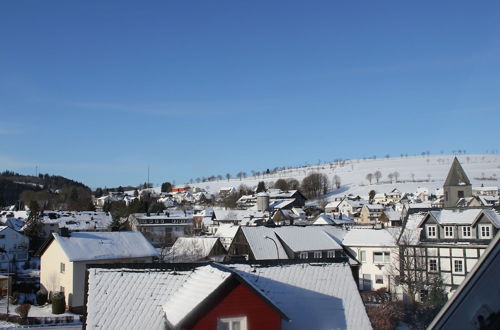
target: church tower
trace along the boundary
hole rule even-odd
[[[455,157],[452,164],[445,182],[443,187],[444,195],[444,207],[446,208],[455,207],[460,198],[472,197],[472,188],[471,184],[460,163],[456,157]]]

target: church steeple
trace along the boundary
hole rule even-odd
[[[458,186],[471,185],[471,184],[458,159],[455,157],[452,164],[445,182],[443,186]]]
[[[472,187],[470,182],[466,174],[456,156],[454,159],[443,187],[444,193],[444,208],[456,207],[458,202],[461,198],[465,198],[472,197]]]

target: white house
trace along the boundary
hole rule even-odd
[[[28,260],[28,256],[29,240],[27,237],[20,233],[7,226],[0,226],[0,249],[3,250],[0,254],[0,265],[2,270],[8,271],[8,263],[16,262]]]
[[[84,304],[85,273],[87,264],[134,263],[143,263],[152,262],[153,258],[158,256],[157,251],[140,232],[80,232],[70,233],[64,230],[61,234],[53,233],[51,238],[41,249],[41,259],[40,284],[49,292],[64,292],[67,304],[72,311],[80,312]]]
[[[393,266],[396,261],[397,251],[396,239],[397,237],[394,232],[384,229],[355,228],[348,231],[343,240],[342,243],[357,259],[361,264],[359,271],[359,286],[360,290],[376,290],[384,287],[390,290],[395,285],[393,277]]]

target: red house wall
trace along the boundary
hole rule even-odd
[[[262,329],[271,330],[281,330],[281,318],[280,314],[263,300],[244,285],[239,284],[193,326],[191,330],[202,330],[217,329],[217,318],[247,316],[247,330],[258,330]]]

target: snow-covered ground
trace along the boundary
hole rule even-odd
[[[326,197],[331,200],[336,196],[341,196],[352,193],[356,195],[367,196],[370,190],[383,193],[388,192],[395,188],[403,192],[416,192],[418,188],[427,188],[431,193],[437,188],[442,187],[454,157],[453,155],[430,155],[428,156],[417,156],[390,158],[348,160],[342,165],[334,163],[297,168],[281,171],[273,174],[256,177],[249,177],[242,179],[235,178],[229,180],[225,179],[218,181],[188,184],[192,187],[199,187],[205,189],[210,193],[217,193],[221,187],[237,187],[242,184],[252,187],[256,187],[259,181],[273,182],[279,179],[295,178],[300,182],[304,177],[312,173],[317,172],[326,174],[330,180],[336,175],[340,176],[342,188],[329,192]],[[482,155],[461,155],[457,156],[474,187],[485,186],[498,186],[500,178],[500,155],[486,154]],[[374,177],[371,183],[366,179],[367,173],[373,173],[380,170],[382,176],[378,185]],[[398,182],[393,179],[391,184],[388,175],[397,171],[399,173]]]

